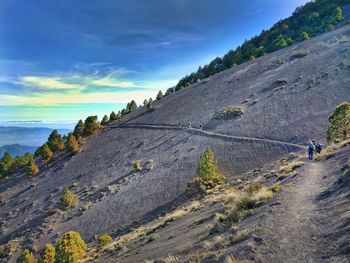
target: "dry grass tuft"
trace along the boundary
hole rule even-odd
[[[232,255],[230,255],[225,258],[225,263],[243,263],[243,261],[236,260]]]
[[[294,161],[289,163],[288,163],[285,165],[281,167],[280,172],[286,174],[293,172],[294,170],[304,165],[305,163],[301,161]]]
[[[168,224],[168,223],[176,221],[184,217],[192,212],[196,211],[202,208],[204,206],[198,201],[193,201],[188,205],[167,214],[163,217],[159,218],[157,221],[144,226],[140,226],[140,227],[118,238],[113,242],[106,246],[106,249],[112,249],[118,247],[123,247],[127,243],[132,241],[152,234],[160,228],[161,228]]]

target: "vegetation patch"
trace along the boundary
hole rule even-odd
[[[62,236],[58,242],[57,246],[56,247],[56,262],[59,263],[73,263],[77,262],[85,256],[86,252],[87,246],[82,238],[81,238],[79,233],[73,231],[69,231]]]
[[[292,172],[296,169],[303,166],[305,163],[301,161],[293,161],[295,162],[290,162],[280,168],[280,172],[284,174],[288,174]]]
[[[310,52],[303,50],[299,50],[301,51],[297,51],[292,54],[291,58],[296,59],[304,57],[308,55],[309,53]]]
[[[244,193],[241,193],[241,195],[231,203],[226,203],[226,208],[224,214],[217,214],[215,218],[216,220],[216,224],[212,230],[214,232],[222,230],[237,224],[246,216],[252,213],[255,208],[259,206],[273,197],[274,192],[264,186],[259,182],[251,184]]]
[[[245,229],[238,232],[236,234],[234,237],[234,238],[233,242],[236,243],[240,242],[244,240],[250,235],[255,232],[256,233],[261,232],[262,230],[262,228],[258,227],[254,227],[256,228],[249,229]]]
[[[197,169],[197,173],[193,180],[192,179],[188,185],[190,195],[205,194],[208,190],[213,189],[219,185],[223,183],[225,178],[222,173],[219,172],[217,162],[215,159],[213,151],[208,147],[202,154],[198,162]]]
[[[78,199],[69,189],[65,188],[62,194],[60,199],[61,203],[66,209],[72,208],[77,205]]]
[[[234,119],[240,118],[244,113],[243,110],[239,107],[233,106],[229,106],[220,110],[219,112],[215,113],[214,118],[220,120],[225,119],[223,120]]]
[[[105,234],[103,235],[98,238],[98,242],[101,247],[103,247],[107,245],[112,241],[112,237],[109,235]]]
[[[327,137],[328,141],[333,142],[338,142],[346,140],[350,135],[350,103],[348,102],[344,102],[339,105],[336,108],[329,118],[329,126],[327,130]]]

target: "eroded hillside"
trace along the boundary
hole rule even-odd
[[[52,163],[37,176],[29,178],[20,173],[0,185],[1,199],[1,245],[13,239],[39,250],[45,242],[53,242],[63,233],[69,230],[77,230],[85,240],[92,240],[95,235],[108,233],[115,237],[132,228],[151,221],[161,214],[187,202],[186,185],[195,173],[197,158],[209,145],[215,153],[220,168],[231,180],[250,170],[279,159],[289,153],[304,150],[299,144],[305,144],[310,137],[324,140],[327,118],[336,105],[345,100],[350,100],[350,26],[347,25],[337,30],[276,52],[233,68],[164,98],[154,104],[159,108],[151,113],[142,108],[125,116],[121,122],[113,122],[96,135],[86,139],[81,153],[73,157],[63,156]],[[78,196],[79,202],[77,207],[70,211],[60,210],[59,199],[64,188],[68,188]],[[220,118],[220,111],[233,107],[242,113]],[[133,167],[134,160],[141,160],[143,170],[136,172]],[[186,123],[190,122],[195,129],[177,128],[179,122]]]

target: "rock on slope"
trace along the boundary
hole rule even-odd
[[[160,108],[152,113],[140,109],[128,115],[119,123],[113,123],[97,135],[90,138],[84,144],[82,153],[72,158],[62,157],[51,164],[36,177],[29,179],[20,174],[0,185],[2,200],[0,205],[1,217],[1,244],[18,237],[38,249],[45,241],[53,241],[66,230],[77,230],[86,240],[103,233],[119,233],[156,217],[162,212],[185,201],[187,183],[195,173],[196,162],[200,153],[209,145],[214,151],[220,167],[230,178],[300,148],[266,141],[240,140],[217,136],[206,136],[202,133],[193,132],[181,129],[133,128],[120,128],[119,125],[154,124],[175,125],[179,122],[190,122],[196,127],[203,125],[204,129],[217,133],[303,143],[309,138],[323,138],[328,116],[337,104],[345,100],[350,100],[350,25],[334,31],[230,69],[165,98],[156,103]],[[59,201],[60,194],[66,186],[79,196],[79,207],[69,212],[58,212],[53,209]],[[229,120],[218,120],[214,118],[215,114],[224,108],[233,105],[243,109],[244,114],[237,118]],[[142,161],[144,169],[140,172],[133,172],[132,162],[138,159]]]

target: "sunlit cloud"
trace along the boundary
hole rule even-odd
[[[66,83],[64,82],[59,78],[44,77],[36,76],[24,76],[26,77],[21,77],[20,80],[24,86],[32,86],[44,88],[53,89],[79,89],[81,86],[77,84]]]
[[[89,82],[89,85],[99,86],[108,87],[123,87],[127,88],[129,87],[133,87],[136,85],[132,82],[126,81],[120,81],[113,79],[107,78],[104,78],[100,79],[96,79]]]

